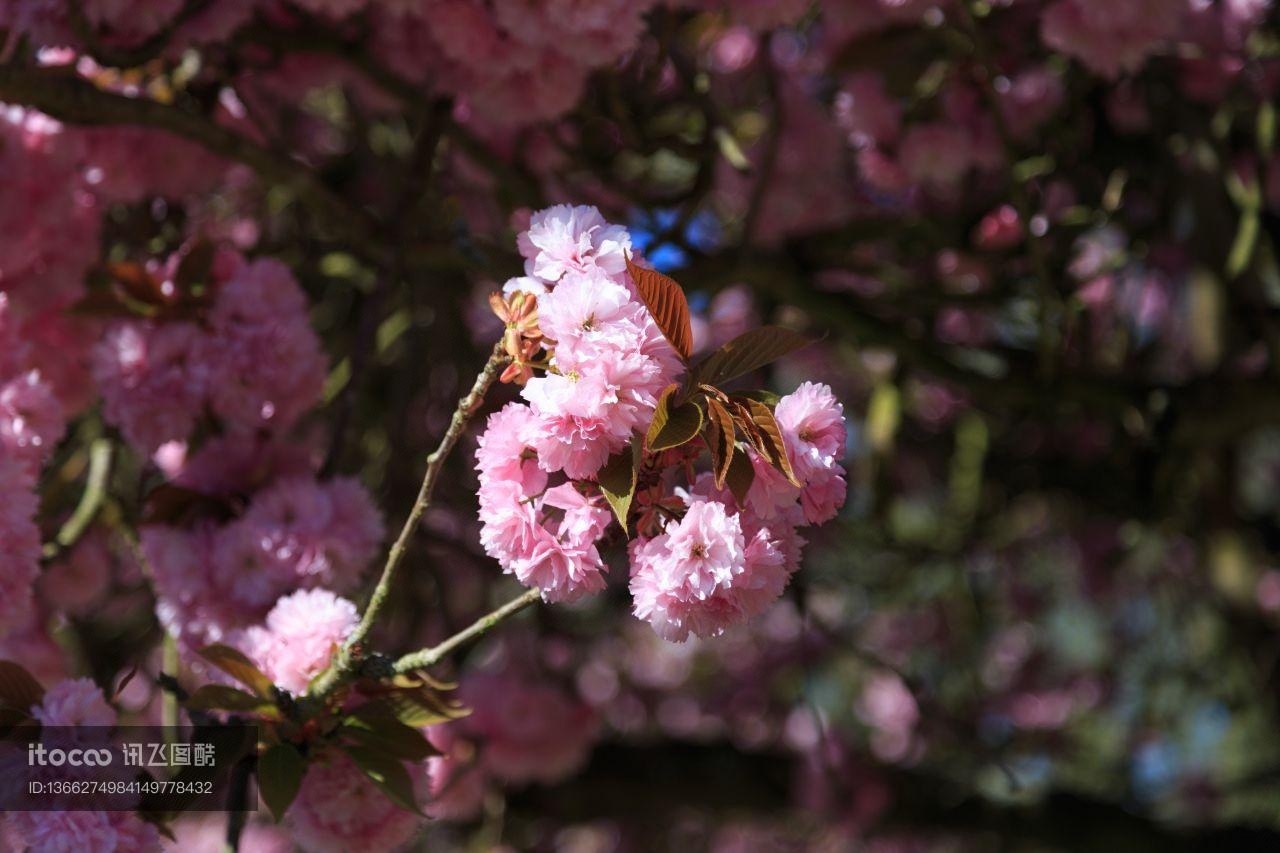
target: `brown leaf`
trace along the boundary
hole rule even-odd
[[[719,385],[758,369],[813,342],[812,338],[781,326],[765,326],[750,330],[727,342],[693,368],[690,385],[701,383]]]
[[[38,704],[43,700],[44,689],[36,679],[21,665],[9,660],[0,660],[0,706],[27,713],[33,706]]]
[[[703,416],[701,408],[694,402],[675,403],[679,386],[673,383],[664,390],[656,407],[653,420],[646,435],[646,444],[649,451],[655,452],[681,446],[694,438],[702,428]]]
[[[747,452],[737,452],[732,458],[725,479],[729,488],[740,508],[745,506],[747,496],[755,477],[754,468],[751,463]]]
[[[798,487],[802,486],[792,468],[782,434],[771,409],[763,403],[749,398],[741,398],[751,414],[752,420],[759,432],[763,446],[762,452],[768,462],[777,469],[794,485]]]
[[[141,264],[131,261],[107,262],[105,268],[113,283],[117,287],[130,299],[152,306],[163,306],[170,301],[162,289],[162,283]]]
[[[693,343],[690,314],[686,298],[680,285],[671,278],[656,271],[638,266],[628,258],[626,262],[628,271],[634,281],[643,300],[660,330],[682,359],[687,361],[691,356]]]
[[[729,412],[721,402],[714,398],[707,398],[708,423],[706,431],[707,442],[711,453],[715,486],[723,489],[726,476],[733,459],[736,435],[733,419]]]
[[[216,667],[250,688],[260,697],[270,698],[273,686],[271,680],[263,673],[240,651],[222,644],[213,644],[198,650],[200,656]]]

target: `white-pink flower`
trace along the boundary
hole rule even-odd
[[[599,270],[607,275],[618,276],[626,269],[626,254],[630,249],[630,235],[623,226],[609,225],[596,207],[557,205],[533,214],[527,231],[518,236],[518,248],[526,260],[526,274],[553,283],[569,272],[583,273]]]
[[[304,693],[310,680],[327,667],[335,650],[351,633],[360,619],[354,603],[321,589],[299,591],[280,599],[268,614],[264,626],[249,629],[241,641],[245,651],[275,684],[294,693]]]
[[[846,429],[842,406],[828,385],[804,381],[794,392],[779,399],[775,411],[775,416],[784,438],[795,473],[802,482],[820,472],[827,472],[838,467],[843,458],[846,444]]]
[[[59,727],[90,726],[110,726],[116,723],[116,712],[108,705],[100,688],[88,677],[63,681],[47,689],[40,703],[31,709],[32,716],[45,726]]]

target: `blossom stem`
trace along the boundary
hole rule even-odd
[[[500,342],[495,347],[467,395],[460,399],[445,433],[436,449],[427,456],[427,466],[418,495],[397,538],[389,550],[381,575],[358,625],[336,654],[334,662],[315,682],[309,692],[312,697],[323,697],[351,678],[360,663],[364,644],[388,601],[397,570],[425,511],[429,507],[446,458],[457,443],[469,422],[482,403],[485,395],[508,360]]]
[[[396,674],[403,674],[427,668],[433,665],[458,648],[482,636],[494,627],[534,603],[541,599],[541,591],[535,588],[529,590],[486,615],[479,618],[469,626],[448,638],[435,646],[407,654],[398,659],[393,666]]]

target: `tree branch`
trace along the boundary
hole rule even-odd
[[[0,64],[0,101],[32,106],[52,117],[71,124],[92,126],[131,125],[161,129],[199,144],[216,155],[245,164],[270,183],[291,188],[303,202],[353,249],[381,263],[387,254],[382,242],[383,230],[375,218],[366,211],[348,203],[319,180],[315,174],[302,163],[267,150],[247,138],[198,114],[144,98],[134,98],[102,90],[72,71],[60,67],[34,68]]]
[[[427,468],[418,494],[398,537],[389,550],[381,575],[359,624],[338,652],[332,665],[317,679],[308,694],[315,698],[322,698],[353,676],[364,653],[363,646],[387,602],[399,566],[422,517],[429,506],[445,460],[460,438],[467,425],[480,406],[489,388],[497,378],[508,359],[500,343],[495,347],[468,394],[461,398],[454,412],[449,426],[437,447],[427,458]]]
[[[494,627],[541,599],[541,591],[535,588],[529,590],[486,615],[478,619],[469,626],[433,647],[404,655],[393,664],[395,674],[403,674],[427,668],[437,663],[447,655],[458,648],[482,636]]]
[[[90,444],[88,470],[84,490],[77,506],[52,541],[44,545],[42,557],[47,560],[55,558],[75,544],[89,527],[104,502],[108,477],[110,473],[113,449],[109,439],[99,437]]]

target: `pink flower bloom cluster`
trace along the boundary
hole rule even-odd
[[[157,524],[143,526],[140,536],[143,551],[152,570],[160,621],[174,636],[194,646],[227,640],[235,630],[260,620],[280,597],[294,590],[326,587],[341,592],[354,589],[380,543],[383,531],[381,517],[365,490],[353,480],[340,478],[322,483],[309,474],[280,478],[254,493],[242,515],[223,525],[205,518],[188,528]]]
[[[355,604],[324,589],[299,590],[280,599],[267,615],[264,625],[250,628],[234,641],[276,685],[297,694],[303,693],[311,679],[327,668],[334,650],[352,633],[359,619]]]
[[[31,589],[40,570],[40,531],[32,517],[36,515],[36,500],[32,480],[17,460],[0,447],[0,638],[23,625],[31,605]]]
[[[82,139],[59,123],[36,111],[0,105],[0,173],[5,176],[0,195],[0,290],[10,295],[23,320],[48,308],[61,306],[80,295],[85,270],[96,260],[99,242],[100,212],[96,199],[86,190],[81,173],[84,152]],[[0,29],[5,25],[0,14]]]
[[[345,853],[352,850],[389,851],[399,848],[411,839],[422,825],[421,817],[393,803],[343,752],[332,750],[309,764],[301,786],[286,816],[286,823],[298,848],[316,853]],[[425,765],[406,765],[411,777],[424,775]]]
[[[184,6],[182,0],[84,0],[83,9],[86,22],[99,40],[111,47],[137,46],[174,24]],[[41,0],[0,0],[0,27],[29,36],[35,43],[45,46],[76,46],[78,42],[69,14],[68,4]],[[176,28],[175,43],[183,46],[224,36],[248,18],[259,0],[223,0],[198,11],[188,17]]]
[[[577,103],[590,70],[616,62],[635,46],[643,29],[643,16],[654,0],[494,0],[424,0],[420,2],[374,4],[375,41],[381,54],[404,75],[432,82],[464,98],[459,115],[481,120],[485,125],[509,128],[558,117]]]
[[[515,674],[509,666],[498,672],[480,672],[467,676],[460,689],[460,698],[473,712],[466,718],[427,729],[426,736],[441,754],[426,761],[430,796],[427,812],[434,818],[465,820],[475,816],[492,781],[516,785],[532,783],[553,784],[571,776],[585,764],[597,734],[598,720],[590,708],[553,685]]]
[[[6,843],[4,849],[32,853],[73,851],[91,853],[148,853],[160,850],[159,834],[154,826],[143,821],[133,812],[117,811],[78,810],[74,811],[16,811],[0,817],[0,842]],[[89,678],[62,681],[48,689],[40,703],[30,709],[32,716],[44,726],[113,726],[116,722],[116,712],[107,702],[101,691]]]
[[[288,429],[319,399],[328,363],[307,317],[307,300],[286,266],[270,258],[247,262],[227,252],[221,257],[213,302],[203,324],[185,321],[125,320],[112,327],[94,353],[93,371],[104,400],[104,413],[136,448],[150,453],[167,441],[186,440],[200,414],[207,409],[217,416],[225,432],[248,435],[264,431],[278,434]],[[171,277],[177,268],[176,257],[167,264],[162,290],[177,294]]]
[[[7,350],[0,358],[0,446],[7,455],[21,463],[33,481],[50,452],[62,437],[65,427],[63,407],[51,385],[44,380],[39,370],[29,370],[24,366],[29,363],[29,348],[22,338],[10,311],[8,297],[0,292],[0,342]]]
[[[1152,53],[1177,32],[1188,7],[1186,0],[1059,0],[1048,8],[1041,20],[1041,35],[1046,44],[1078,59],[1097,74],[1112,79],[1138,70]]]
[[[514,401],[490,417],[477,451],[482,546],[524,584],[538,587],[547,601],[570,601],[605,588],[605,565],[599,549],[613,518],[594,479],[605,463],[650,426],[658,395],[683,369],[643,304],[625,268],[630,235],[605,221],[594,208],[559,206],[535,214],[518,240],[528,275],[508,283],[508,289],[536,295],[539,325],[551,369],[527,381],[523,394],[527,405]],[[795,528],[830,520],[844,502],[846,483],[840,465],[846,448],[843,409],[827,387],[806,383],[777,404],[775,416],[801,488],[749,451],[756,476],[742,506],[705,473],[673,496],[645,495],[651,517],[676,516],[630,544],[635,612],[671,641],[718,634],[731,624],[761,612],[779,596],[798,564],[802,541]],[[669,488],[686,457],[676,454],[657,489]]]
[[[62,435],[65,427],[62,406],[39,372],[25,369],[28,351],[18,332],[5,294],[0,293],[0,416],[0,637],[24,627],[29,617],[34,583],[38,575],[41,552],[41,533],[34,520],[38,503],[35,486],[41,466]]]
[[[639,431],[647,427],[660,392],[678,372],[678,361],[640,300],[625,271],[630,241],[626,230],[607,223],[595,208],[562,205],[537,213],[518,241],[528,275],[514,282],[515,288],[540,295],[539,323],[545,337],[554,339],[554,371],[527,381],[523,394],[528,405],[513,403],[491,417],[477,452],[484,549],[525,584],[540,587],[548,601],[568,601],[603,588],[604,563],[595,545],[610,523],[611,512],[594,489],[562,480],[588,480]],[[553,474],[563,481],[551,486]]]

